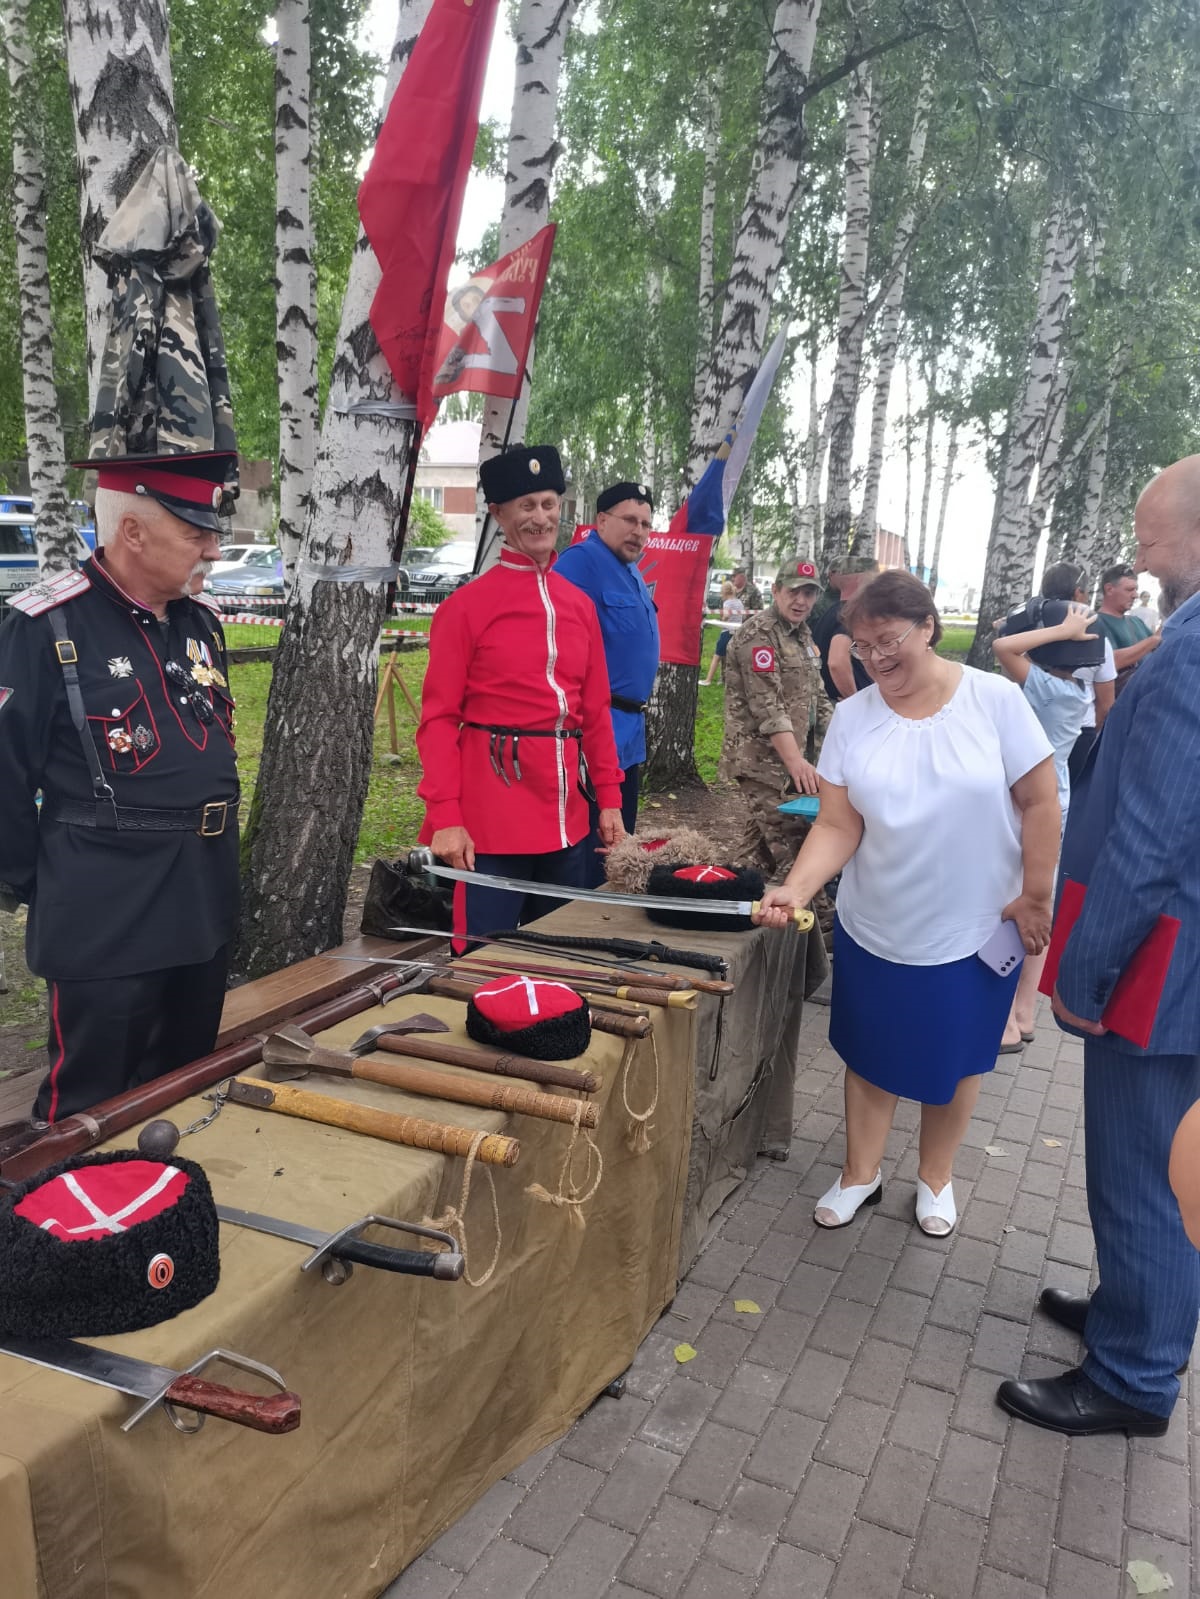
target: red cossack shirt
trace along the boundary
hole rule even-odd
[[[543,853],[569,847],[588,832],[587,804],[578,786],[579,738],[527,737],[530,731],[582,729],[582,750],[601,809],[619,807],[621,776],[612,732],[609,683],[599,622],[591,599],[572,584],[506,546],[497,565],[444,600],[433,619],[417,746],[424,773],[418,791],[427,809],[419,841],[427,844],[438,829],[462,825],[482,853]],[[505,739],[468,723],[525,731]]]

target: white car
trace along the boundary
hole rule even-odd
[[[213,564],[210,576],[215,576],[234,571],[243,571],[260,567],[273,574],[282,554],[279,547],[251,544],[247,545],[231,545],[223,548],[221,559]]]

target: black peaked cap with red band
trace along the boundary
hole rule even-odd
[[[591,1028],[588,1008],[581,996],[563,984],[513,973],[480,986],[468,1002],[466,1026],[469,1036],[477,1042],[500,1047],[531,1058],[548,1061],[574,1059],[585,1052],[590,1042]]]
[[[119,458],[99,464],[95,462],[78,462],[72,464],[97,468],[97,487],[147,497],[156,501],[175,516],[191,525],[214,532],[222,531],[233,509],[238,461],[236,453],[214,452],[210,454],[164,456],[151,458]]]
[[[761,872],[752,868],[697,863],[688,865],[666,865],[653,867],[646,889],[649,895],[696,900],[759,900],[762,896],[766,882]],[[662,925],[697,931],[747,931],[753,924],[750,917],[734,914],[692,913],[677,907],[648,909],[646,913],[650,920]]]
[[[64,1161],[14,1189],[0,1201],[0,1333],[23,1337],[86,1337],[122,1333],[156,1325],[199,1303],[216,1289],[219,1276],[218,1219],[206,1175],[198,1164],[174,1157],[168,1162],[149,1159],[132,1149]]]

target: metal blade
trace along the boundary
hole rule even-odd
[[[420,866],[429,875],[480,886],[570,901],[586,901],[608,906],[625,906],[644,909],[677,910],[701,914],[751,916],[753,907],[751,901],[685,899],[673,896],[641,895],[568,887],[497,875],[456,869],[434,862]]]
[[[99,1385],[141,1398],[152,1399],[161,1395],[181,1374],[177,1371],[70,1339],[0,1337],[0,1352]]]
[[[311,1248],[318,1248],[326,1243],[330,1235],[327,1230],[310,1227],[294,1222],[218,1204],[216,1209],[219,1219],[224,1222],[306,1245]]]

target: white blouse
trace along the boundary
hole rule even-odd
[[[876,684],[838,703],[819,758],[818,773],[826,781],[846,788],[850,804],[864,818],[863,840],[842,873],[836,909],[847,933],[868,952],[891,962],[927,966],[973,955],[996,929],[1002,908],[1021,892],[1022,872],[1020,817],[1010,796],[1011,785],[1052,754],[1050,743],[1018,686],[996,675],[966,667],[951,700],[931,718],[911,721],[889,710]]]

